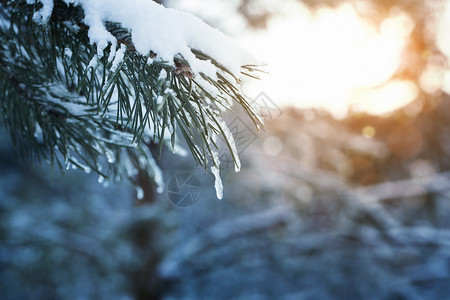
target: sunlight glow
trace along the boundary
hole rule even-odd
[[[400,56],[414,24],[412,20],[405,15],[394,16],[384,21],[380,30],[359,17],[352,5],[345,4],[334,10],[327,8],[321,8],[314,14],[300,4],[291,4],[283,16],[273,18],[269,23],[267,31],[243,37],[240,41],[247,48],[268,63],[268,75],[261,81],[248,87],[248,93],[252,95],[264,90],[277,103],[294,105],[300,107],[320,107],[328,109],[337,117],[344,117],[350,108],[376,114],[385,113],[397,108],[413,100],[418,90],[412,82],[385,83],[399,67]]]
[[[419,90],[413,82],[409,81],[391,81],[380,88],[369,91],[363,90],[360,92],[355,92],[351,99],[353,100],[351,107],[354,112],[366,112],[381,115],[386,114],[396,109],[403,107],[415,99],[418,95]]]
[[[438,31],[438,35],[437,44],[439,48],[447,57],[450,61],[450,1],[448,0],[446,2],[445,8],[443,13]],[[442,79],[442,88],[444,92],[450,94],[450,70],[446,70]]]

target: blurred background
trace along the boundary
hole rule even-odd
[[[447,299],[450,294],[450,7],[450,1],[384,0],[166,0],[164,5],[190,12],[238,41],[266,65],[260,80],[243,80],[243,88],[265,119],[266,127],[258,131],[239,109],[226,117],[234,134],[243,167],[237,174],[226,151],[221,154],[221,172],[224,183],[224,200],[217,200],[214,188],[214,177],[195,166],[193,159],[164,152],[159,162],[164,174],[166,190],[159,195],[151,183],[141,182],[144,190],[137,190],[125,183],[119,186],[107,186],[92,175],[70,170],[63,176],[50,167],[20,164],[5,133],[0,136],[0,290],[2,299]]]

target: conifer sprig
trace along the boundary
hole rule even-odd
[[[229,109],[233,100],[245,109],[255,124],[261,123],[259,116],[238,89],[239,80],[220,64],[201,52],[193,50],[197,58],[211,61],[217,68],[217,81],[200,74],[194,75],[186,61],[181,56],[175,57],[173,62],[161,61],[157,53],[151,52],[144,56],[135,51],[129,31],[115,23],[106,23],[106,27],[117,39],[118,45],[116,50],[110,44],[100,56],[95,46],[90,44],[87,34],[88,27],[83,23],[84,12],[80,7],[56,0],[49,22],[40,25],[32,19],[34,12],[40,9],[40,4],[29,5],[24,1],[0,1],[0,106],[3,125],[10,131],[12,140],[23,155],[39,161],[45,160],[64,168],[72,166],[88,171],[92,170],[107,178],[118,178],[124,174],[132,178],[136,173],[132,168],[142,168],[154,180],[158,171],[148,148],[150,142],[159,144],[160,152],[164,145],[176,148],[176,132],[181,133],[196,162],[205,167],[210,163],[214,150],[214,136],[223,133],[220,123],[213,121],[221,117],[220,110]],[[109,59],[111,52],[123,50],[123,59],[119,62]],[[243,73],[252,76],[255,66],[246,66]]]

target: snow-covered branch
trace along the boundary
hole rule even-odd
[[[222,198],[222,187],[214,154],[218,149],[215,141],[222,136],[226,141],[238,172],[240,164],[232,134],[222,119],[222,112],[230,109],[234,101],[243,107],[255,124],[262,124],[262,119],[242,93],[239,86],[242,67],[247,73],[255,70],[255,59],[234,41],[192,15],[168,8],[149,0],[16,0],[0,5],[0,65],[1,81],[6,87],[0,103],[4,108],[7,127],[19,140],[18,144],[31,156],[38,144],[44,144],[44,149],[38,151],[38,156],[43,156],[53,162],[60,159],[57,154],[62,154],[64,160],[58,163],[64,169],[73,164],[84,170],[96,170],[104,178],[120,178],[123,169],[129,178],[138,173],[137,169],[148,168],[144,171],[160,185],[158,191],[162,190],[159,171],[146,145],[151,142],[159,144],[159,152],[166,145],[174,151],[178,144],[177,135],[181,134],[197,163],[205,167],[211,165],[216,178],[217,196]],[[102,171],[98,160],[103,157],[108,161],[108,170]],[[131,160],[127,158],[134,149],[138,152]],[[122,146],[128,148],[125,155],[119,150]],[[130,142],[124,146],[124,134]],[[17,115],[28,116],[23,118],[11,119]],[[39,131],[39,138],[30,134]],[[73,159],[73,150],[80,159]]]

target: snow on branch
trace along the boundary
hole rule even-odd
[[[112,45],[109,61],[113,61],[117,45],[117,40],[105,27],[105,22],[119,23],[125,28],[131,31],[133,45],[140,54],[147,55],[152,51],[158,55],[159,59],[173,65],[175,56],[180,55],[188,62],[194,74],[202,73],[208,77],[216,79],[217,68],[209,61],[198,59],[191,50],[200,51],[218,62],[236,78],[240,77],[241,66],[248,65],[254,65],[256,62],[253,56],[231,39],[218,30],[211,27],[198,18],[190,14],[165,7],[155,2],[148,0],[63,0],[67,4],[81,5],[85,13],[84,23],[89,26],[88,36],[92,44],[96,44],[99,56],[103,54],[103,50],[110,44]],[[38,0],[44,6],[35,15],[35,20],[47,21],[53,8],[53,0]],[[27,0],[29,4],[33,0]]]
[[[120,156],[110,159],[112,147],[146,148],[140,142],[159,144],[160,154],[164,145],[175,148],[177,135],[182,135],[197,164],[207,167],[211,163],[218,198],[222,198],[223,192],[220,177],[216,140],[223,135],[235,163],[235,170],[239,172],[240,164],[235,143],[231,132],[222,118],[222,111],[231,110],[231,106],[235,101],[246,111],[256,126],[264,124],[261,117],[239,88],[241,74],[258,71],[255,59],[247,51],[222,33],[190,14],[167,8],[150,0],[18,0],[9,2],[3,9],[14,16],[14,28],[24,28],[31,38],[25,38],[21,31],[0,27],[5,33],[4,69],[9,64],[15,68],[6,79],[9,90],[17,99],[39,99],[45,116],[51,120],[55,117],[46,115],[47,107],[62,106],[66,110],[61,127],[70,122],[89,122],[94,119],[106,125],[96,127],[109,129],[99,135],[82,129],[89,127],[79,125],[85,135],[69,130],[54,135],[55,141],[64,143],[73,135],[83,136],[84,141],[74,149],[87,150],[94,163],[104,151],[115,179],[124,164],[128,174],[131,178],[135,172],[129,172],[131,167],[144,165],[138,160],[132,164]],[[133,137],[129,145],[117,142],[101,151],[92,147],[96,142],[111,141],[113,136],[121,136],[125,132]],[[19,60],[15,57],[16,41],[22,43]],[[149,155],[146,166],[157,171],[153,161]],[[35,132],[34,118],[32,123],[20,125]],[[47,124],[39,114],[34,114],[38,124]],[[56,130],[50,126],[42,129],[45,135]],[[15,81],[25,86],[18,91],[14,86]],[[62,153],[66,160],[71,155],[70,150]],[[27,108],[32,110],[37,101],[33,101]],[[47,142],[46,147],[53,150],[53,144]],[[154,171],[150,176],[158,181]],[[25,65],[29,75],[22,72]],[[34,78],[32,85],[27,78]],[[20,90],[30,91],[25,95]],[[28,22],[31,17],[34,22]]]

